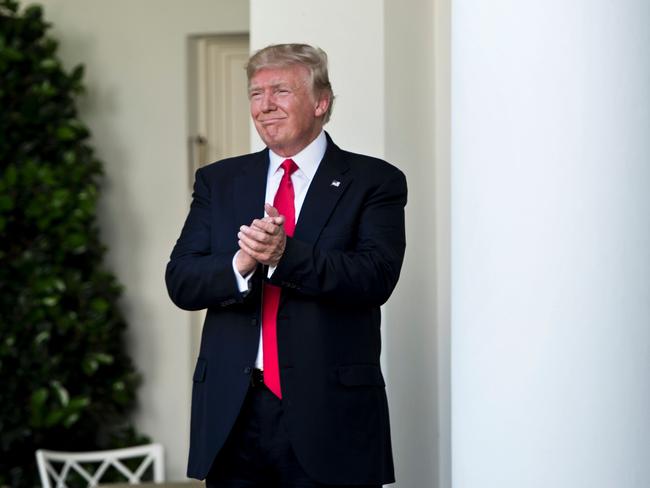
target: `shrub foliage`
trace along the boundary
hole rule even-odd
[[[21,9],[15,0],[0,0],[0,486],[37,486],[34,452],[38,448],[69,450],[99,449],[142,442],[127,421],[134,404],[138,377],[125,350],[123,335],[126,325],[117,304],[121,289],[115,278],[103,265],[104,246],[100,242],[96,219],[96,207],[102,166],[89,144],[89,131],[78,116],[75,100],[82,91],[83,66],[66,71],[57,56],[57,42],[50,36],[39,5]]]

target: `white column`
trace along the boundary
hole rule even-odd
[[[650,55],[650,3],[645,0],[544,0],[452,0],[452,430],[453,488],[640,488],[650,486]]]

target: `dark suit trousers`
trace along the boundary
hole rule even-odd
[[[344,488],[351,485],[326,485],[315,482],[302,469],[290,445],[281,401],[263,385],[250,387],[238,418],[224,446],[218,454],[206,479],[206,488]],[[354,485],[355,488],[380,488],[380,485]]]

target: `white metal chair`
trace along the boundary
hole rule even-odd
[[[87,488],[95,487],[106,473],[112,468],[121,474],[129,484],[137,484],[151,465],[153,472],[153,481],[157,483],[164,482],[164,466],[163,449],[160,444],[145,445],[121,449],[87,452],[67,452],[44,450],[36,450],[36,456],[42,488],[67,488],[66,480],[69,475],[75,472],[87,481]],[[122,460],[143,458],[133,470],[126,466]],[[100,464],[93,472],[88,467]]]

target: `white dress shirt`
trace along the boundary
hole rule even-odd
[[[325,153],[327,145],[326,135],[322,130],[318,137],[296,155],[287,158],[279,155],[269,149],[269,156],[270,162],[268,170],[266,187],[265,202],[272,205],[285,170],[280,167],[284,159],[292,159],[299,168],[290,176],[294,189],[294,203],[296,224],[298,223],[299,215],[309,187]],[[232,259],[233,270],[241,293],[249,291],[249,281],[252,273],[245,277],[240,274],[235,266],[237,254]],[[263,350],[262,335],[260,330],[260,338],[257,358],[255,364],[256,368],[263,369]],[[268,276],[270,277],[275,268],[270,266]]]

